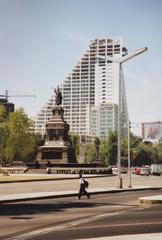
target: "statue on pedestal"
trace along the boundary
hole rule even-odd
[[[54,90],[55,94],[55,102],[57,106],[58,104],[58,106],[62,104],[62,98],[63,100],[62,94],[58,85],[57,89]]]
[[[59,86],[54,90],[55,96],[55,103],[52,110],[53,115],[52,116],[48,121],[45,126],[46,130],[45,137],[45,141],[44,145],[39,147],[38,152],[37,159],[42,165],[45,161],[49,166],[49,162],[52,164],[65,164],[74,163],[78,162],[76,160],[75,151],[71,145],[69,135],[69,125],[64,119],[64,110],[62,106],[61,107],[63,97],[61,92]]]

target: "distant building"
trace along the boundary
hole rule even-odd
[[[7,113],[14,112],[14,104],[13,103],[9,103],[7,97],[6,99],[5,95],[3,96],[2,94],[0,97],[0,105],[3,105],[5,108],[7,112]]]
[[[34,132],[41,134],[42,136],[43,137],[45,133],[45,125],[52,116],[52,109],[54,105],[55,99],[55,98],[54,94],[52,94],[48,101],[41,109],[37,115],[35,120],[34,123]]]
[[[90,120],[90,133],[93,135],[97,136],[101,139],[105,139],[109,134],[110,130],[111,131],[117,130],[117,125],[118,121],[117,120],[118,108],[116,104],[115,104],[109,103],[111,104],[104,104],[100,106],[96,107],[95,106],[90,108],[90,112],[89,116]]]
[[[142,137],[143,141],[146,141],[154,143],[158,143],[162,142],[162,122],[158,121],[159,122],[148,122],[142,123]]]
[[[77,133],[80,135],[89,135],[98,136],[102,138],[105,138],[110,130],[117,130],[118,95],[118,82],[119,70],[114,63],[98,57],[100,56],[104,57],[109,56],[118,56],[120,57],[127,54],[127,49],[123,47],[121,38],[113,39],[106,38],[104,39],[95,39],[91,41],[87,50],[68,75],[64,81],[60,86],[61,92],[62,90],[63,100],[62,105],[64,109],[64,117],[70,126],[70,133]],[[52,95],[47,104],[41,109],[36,118],[35,125],[35,131],[41,133],[43,136],[45,129],[45,124],[52,115],[52,110],[54,96]],[[123,72],[121,73],[122,79],[122,129],[124,134],[124,125],[128,119],[126,119],[127,107],[125,94],[124,79]],[[92,120],[94,117],[95,121]],[[104,120],[102,117],[103,114]]]

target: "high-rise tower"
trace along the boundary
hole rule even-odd
[[[87,50],[78,63],[74,67],[71,72],[60,86],[61,90],[62,90],[63,100],[62,104],[64,109],[64,117],[70,126],[70,132],[77,133],[81,135],[88,135],[90,134],[97,135],[102,138],[102,136],[106,137],[108,133],[108,130],[117,130],[117,116],[116,118],[118,101],[118,77],[119,75],[118,70],[112,62],[100,58],[97,56],[104,56],[102,57],[118,55],[120,57],[128,51],[122,45],[122,38],[112,39],[106,38],[104,39],[96,39],[91,41]],[[45,107],[40,112],[37,117],[35,128],[36,133],[41,131],[43,134],[45,121],[50,118],[49,111],[53,101],[53,97],[51,97]],[[124,82],[124,78],[122,78],[123,85],[122,92],[122,113],[123,126],[125,121],[126,104]],[[106,131],[105,135],[100,133],[102,132],[95,130],[94,126],[99,124],[99,121],[103,127],[101,131]],[[104,109],[103,118],[101,115],[103,108]],[[107,106],[108,110],[105,110]],[[96,115],[94,116],[95,111]]]

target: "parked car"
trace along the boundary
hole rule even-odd
[[[140,170],[140,175],[144,175],[149,176],[150,174],[150,169],[149,168],[144,166],[144,168],[143,166]]]
[[[136,175],[140,175],[141,168],[139,167],[135,167],[135,173]]]
[[[116,175],[118,174],[118,167],[114,166],[113,165],[112,170],[113,174]],[[127,169],[125,167],[121,167],[121,173],[127,173]]]
[[[112,172],[115,176],[116,175],[118,174],[118,168],[116,167],[112,167]]]

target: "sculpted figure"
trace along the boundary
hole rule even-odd
[[[56,97],[55,96],[55,101],[56,105],[61,105],[62,103],[62,98],[63,100],[62,94],[59,88],[59,87],[58,85],[57,89],[54,90]]]

